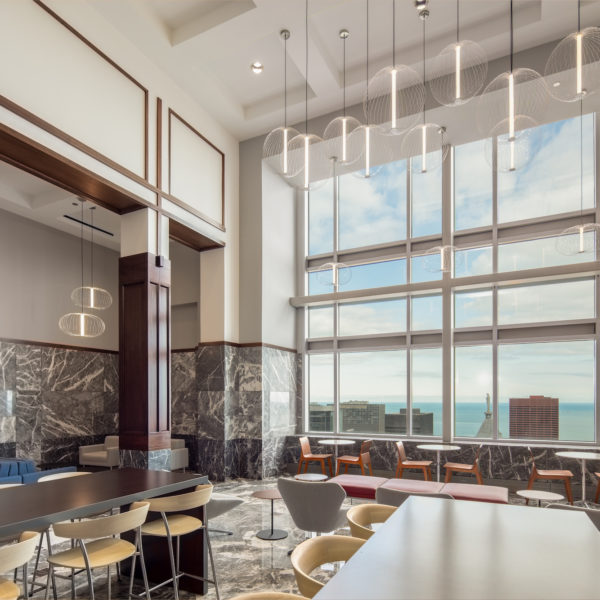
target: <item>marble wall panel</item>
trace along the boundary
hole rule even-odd
[[[196,434],[211,439],[223,440],[225,435],[225,391],[199,391],[197,398],[197,411],[198,415],[197,420]]]
[[[196,353],[191,351],[184,352],[173,352],[171,356],[171,387],[172,393],[178,392],[191,393],[196,391]]]
[[[170,470],[171,449],[145,451],[141,450],[130,450],[122,449],[120,452],[120,463],[122,467],[127,467],[152,470]]]
[[[241,391],[246,392],[260,392],[262,389],[262,348],[259,346],[250,346],[242,347],[227,345],[225,347],[225,390]]]
[[[262,392],[258,391],[225,391],[225,440],[234,439],[240,439],[261,438],[262,430]]]
[[[6,442],[4,443],[0,443],[0,457],[5,458],[12,458],[16,457],[16,442]]]
[[[263,389],[266,391],[296,391],[297,366],[297,354],[294,352],[290,352],[268,347],[262,347],[263,376]]]
[[[225,346],[221,344],[219,345],[199,345],[196,351],[196,379],[198,391],[224,391],[225,387],[224,375],[225,369]]]
[[[105,378],[104,377],[106,362],[104,353],[60,348],[44,347],[42,351],[42,389],[52,391],[72,392],[90,391],[104,391]]]
[[[260,479],[262,476],[262,439],[245,439],[226,440],[225,444],[225,477]]]
[[[12,343],[0,342],[0,391],[12,391],[16,390],[16,345]]]
[[[16,347],[16,389],[19,391],[40,391],[42,388],[42,348],[38,346],[19,344]]]
[[[221,439],[212,439],[201,437],[190,439],[186,437],[186,445],[189,449],[190,459],[190,468],[196,472],[202,474],[207,475],[210,481],[222,481],[225,477],[225,442]]]

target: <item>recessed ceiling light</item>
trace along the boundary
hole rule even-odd
[[[261,74],[264,68],[263,64],[258,61],[254,61],[250,66],[251,69],[253,73],[257,74]]]
[[[557,81],[553,83],[553,87],[555,87],[555,88],[560,86],[560,82],[558,81]]]

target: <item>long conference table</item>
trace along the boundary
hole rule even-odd
[[[3,489],[0,494],[0,537],[7,536],[27,530],[41,530],[56,522],[85,516],[109,510],[116,507],[125,507],[132,502],[158,496],[184,492],[191,487],[208,482],[207,476],[127,468],[93,473],[88,475],[20,486]],[[166,540],[144,537],[144,551],[149,577],[156,582],[171,577]],[[201,532],[182,538],[182,568],[187,572],[200,576],[205,576],[207,565],[204,536]],[[206,584],[191,578],[181,578],[181,588],[201,594],[206,593]],[[189,512],[205,520],[205,511],[203,507]]]
[[[398,509],[315,596],[315,600],[520,600],[528,599],[559,600],[570,598],[585,600],[600,598],[597,572],[600,556],[600,534],[585,513],[488,503],[412,496],[404,502]]]

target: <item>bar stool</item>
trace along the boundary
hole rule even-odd
[[[398,478],[402,478],[404,469],[419,469],[423,471],[424,479],[428,481],[432,481],[431,468],[432,461],[418,461],[408,460],[404,446],[402,441],[397,441],[396,443],[398,454],[398,462],[395,477]]]
[[[329,535],[327,536],[317,537],[306,540],[297,546],[291,554],[291,560],[300,593],[309,598],[313,597],[323,588],[324,584],[309,575],[312,571],[323,564],[349,560],[360,547],[364,544],[365,540],[349,536]]]
[[[372,444],[372,440],[367,440],[362,442],[359,454],[359,456],[354,456],[348,455],[337,458],[337,466],[336,475],[338,475],[340,471],[340,467],[343,463],[345,465],[345,469],[344,473],[348,473],[348,466],[359,466],[361,470],[362,475],[365,475],[365,466],[368,466],[369,474],[372,475],[370,452],[370,448]]]
[[[129,592],[131,596],[136,559],[139,553],[143,577],[146,598],[150,600],[147,576],[141,541],[141,527],[146,519],[149,508],[149,502],[133,502],[129,510],[119,514],[76,522],[61,522],[52,525],[56,536],[75,540],[76,547],[48,556],[49,567],[45,598],[47,600],[51,577],[56,567],[64,567],[72,570],[85,569],[87,576],[91,600],[95,599],[93,584],[92,569],[107,567],[107,583],[109,600],[111,595],[110,565],[132,557],[132,563]],[[135,531],[135,543],[116,537],[106,537],[115,536],[128,531]]]
[[[397,506],[391,506],[380,504],[360,504],[349,509],[347,513],[347,519],[353,537],[365,540],[369,539],[375,532],[369,527],[375,523],[383,523],[397,510]]]
[[[479,457],[483,444],[480,444],[476,452],[473,464],[463,463],[455,463],[449,462],[445,463],[444,467],[446,470],[445,483],[449,483],[452,479],[453,472],[466,473],[470,473],[474,474],[479,485],[483,485],[483,480],[479,468]]]
[[[4,572],[15,570],[19,567],[23,566],[23,594],[24,598],[28,598],[27,577],[27,564],[33,555],[40,536],[39,532],[29,531],[24,531],[19,537],[19,542],[0,547],[0,572]],[[16,600],[21,595],[21,591],[18,585],[12,581],[0,577],[0,598],[3,600]]]
[[[310,462],[319,462],[321,466],[322,472],[325,476],[326,473],[325,468],[325,461],[327,461],[330,475],[333,478],[332,454],[314,454],[312,453],[308,437],[300,437],[299,440],[301,448],[301,453],[298,465],[297,475],[300,474],[303,466],[305,467],[305,473],[307,470]]]
[[[573,498],[570,479],[573,477],[573,473],[569,470],[538,470],[535,463],[535,459],[532,451],[530,447],[528,447],[532,463],[532,470],[527,489],[532,489],[535,481],[538,479],[547,480],[562,480],[564,484],[566,496],[570,504],[573,505]],[[528,504],[528,500],[526,500],[526,504]]]
[[[149,499],[150,512],[160,512],[161,518],[145,523],[141,529],[143,535],[167,538],[172,577],[154,586],[150,591],[151,592],[173,581],[174,594],[175,600],[179,599],[178,579],[185,575],[186,576],[213,584],[216,592],[217,600],[220,600],[218,585],[209,532],[206,524],[196,517],[184,514],[166,514],[178,511],[185,511],[202,507],[209,502],[213,489],[212,484],[197,485],[193,492],[170,496]],[[213,579],[211,580],[180,571],[180,536],[204,529],[212,568]],[[176,554],[173,553],[173,538],[176,538]]]

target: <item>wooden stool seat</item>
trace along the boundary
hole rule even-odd
[[[339,475],[341,465],[345,466],[344,473],[348,473],[348,466],[360,466],[362,475],[365,475],[365,466],[368,466],[369,473],[372,477],[372,471],[370,455],[370,448],[372,444],[372,440],[367,440],[362,442],[359,456],[345,455],[337,458],[337,464],[336,475]]]
[[[402,463],[400,464],[406,468],[415,467],[415,468],[419,467],[426,467],[431,466],[432,462],[427,460],[423,461],[409,460],[408,460],[400,462]]]
[[[304,473],[307,473],[309,462],[319,462],[321,466],[322,474],[326,476],[325,462],[327,462],[330,477],[333,477],[333,471],[332,454],[316,454],[312,453],[308,437],[300,437],[299,440],[301,448],[301,454],[298,463],[297,475],[302,472],[302,468],[304,465]]]
[[[476,451],[474,464],[462,463],[446,462],[444,466],[446,470],[445,483],[451,482],[453,473],[455,472],[462,473],[470,473],[474,474],[479,485],[483,485],[483,480],[479,468],[479,455],[483,445],[482,443]]]
[[[550,480],[562,480],[564,484],[566,496],[569,503],[573,506],[573,498],[570,479],[573,477],[573,473],[569,470],[565,470],[553,469],[555,470],[545,469],[541,470],[537,469],[535,462],[535,458],[531,449],[528,447],[532,463],[532,469],[527,488],[530,491],[533,487],[534,483],[537,479]],[[527,505],[530,500],[526,500]]]

